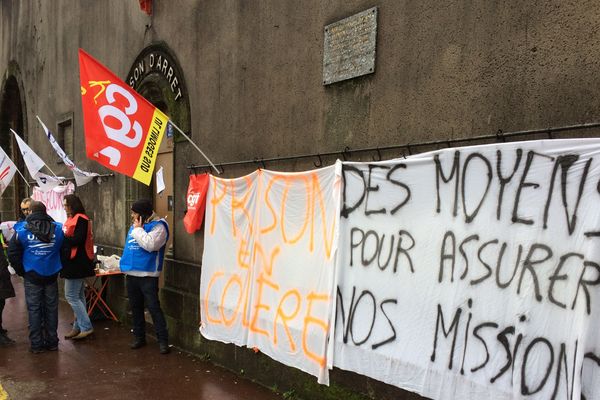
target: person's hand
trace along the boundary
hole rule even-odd
[[[142,227],[143,226],[142,221],[142,217],[140,216],[136,217],[138,218],[134,218],[133,224],[134,228]]]

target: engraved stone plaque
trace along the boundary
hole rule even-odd
[[[336,82],[372,73],[375,69],[375,57],[378,8],[374,7],[326,26],[324,32],[323,84],[327,85]]]

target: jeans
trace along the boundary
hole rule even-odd
[[[92,330],[93,328],[87,312],[84,288],[85,279],[65,279],[65,298],[73,310],[75,317],[75,321],[73,324],[73,329],[83,332]]]
[[[29,321],[29,337],[32,349],[36,350],[58,346],[57,326],[58,328],[58,285],[56,280],[51,283],[40,285],[31,282],[25,279],[24,285]]]
[[[128,275],[126,280],[129,303],[132,311],[133,327],[133,333],[136,338],[145,340],[145,327],[144,308],[147,307],[151,315],[159,343],[168,343],[168,332],[166,322],[160,306],[158,295],[158,277],[137,277]]]

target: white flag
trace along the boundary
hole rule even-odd
[[[41,191],[48,191],[53,189],[62,184],[65,179],[64,177],[57,177],[38,172],[36,176],[34,177]]]
[[[2,195],[5,190],[8,186],[17,170],[16,166],[13,162],[4,151],[0,146],[0,195]]]
[[[36,116],[38,120],[42,126],[49,141],[52,146],[56,152],[63,161],[67,167],[71,170],[74,176],[77,186],[82,186],[89,182],[95,177],[100,175],[96,173],[92,173],[79,169],[63,150],[55,139],[51,132],[42,121],[38,116]]]
[[[43,160],[26,144],[14,130],[10,129],[14,135],[16,139],[21,153],[26,166],[31,176],[35,179],[41,168],[45,166],[45,164]]]
[[[92,173],[80,170],[77,168],[71,169],[75,179],[75,181],[77,186],[82,186],[91,181],[95,177],[100,175],[96,173]]]

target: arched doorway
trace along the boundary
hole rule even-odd
[[[157,193],[157,183],[154,177],[150,186],[151,194],[147,197],[153,199],[154,208],[157,214],[166,218],[172,227],[174,218],[173,207],[173,192],[174,188],[173,181],[173,168],[174,156],[173,158],[174,144],[172,128],[169,124],[167,130],[158,151],[155,172],[162,168],[165,188],[161,193]],[[149,79],[137,90],[141,95],[148,100],[165,114],[169,116],[169,108],[158,83],[153,80]],[[173,239],[174,235],[172,233],[167,244],[167,251],[172,252]]]
[[[138,56],[133,64],[125,81],[144,97],[168,116],[179,127],[189,133],[190,119],[189,100],[182,71],[175,56],[164,43],[156,43],[145,48]],[[131,203],[139,198],[143,197],[152,199],[155,211],[161,216],[166,217],[171,227],[171,233],[167,248],[168,253],[173,252],[174,224],[174,206],[175,202],[174,195],[174,148],[179,136],[174,131],[173,127],[169,124],[158,153],[155,173],[162,167],[165,189],[161,194],[156,194],[156,183],[155,174],[150,186],[146,186],[135,181],[127,180],[127,210],[129,210]]]
[[[4,151],[13,161],[19,170],[23,172],[23,162],[22,158],[18,152],[13,136],[10,132],[11,127],[27,141],[27,134],[25,131],[24,101],[21,94],[23,93],[18,66],[11,61],[2,81],[0,96],[0,145]],[[1,221],[16,220],[19,216],[19,210],[20,200],[28,196],[28,191],[26,186],[21,177],[17,174],[3,194],[0,200],[0,217]]]

